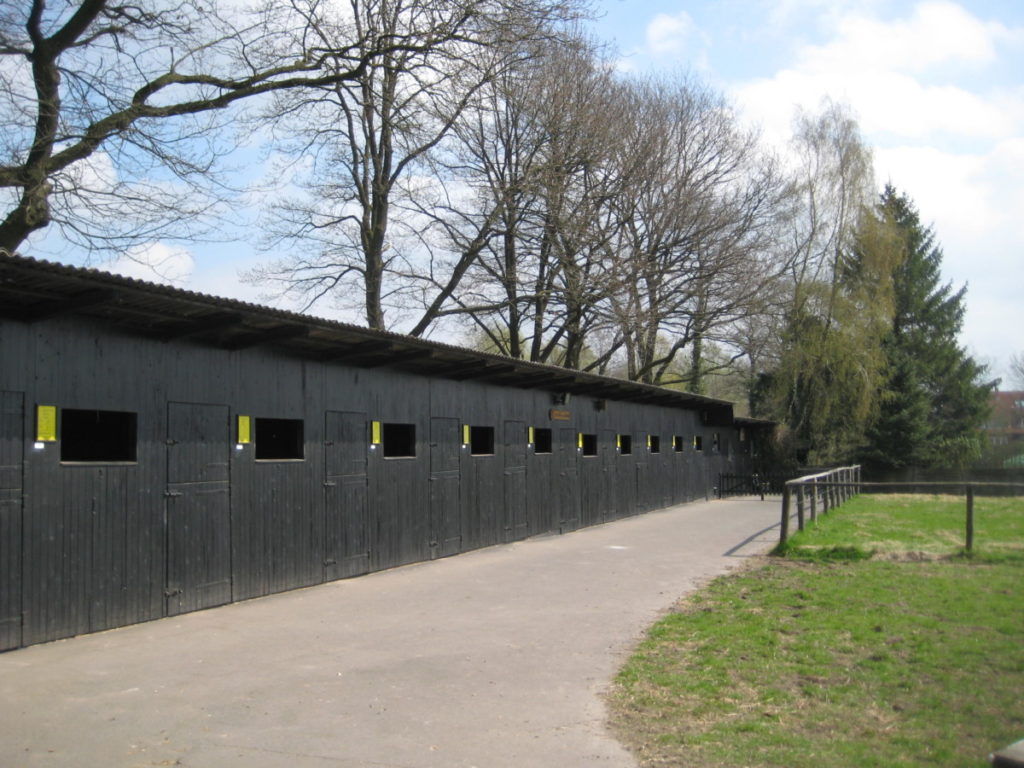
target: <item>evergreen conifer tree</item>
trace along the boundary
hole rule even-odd
[[[890,227],[900,253],[892,281],[894,308],[892,326],[882,343],[886,361],[886,373],[877,417],[868,432],[863,458],[867,463],[888,468],[912,466],[963,466],[980,451],[979,428],[987,415],[989,394],[995,383],[982,381],[986,368],[973,360],[957,342],[965,311],[966,285],[954,292],[951,283],[941,284],[942,252],[930,227],[924,227],[911,200],[887,184],[877,207],[877,217]]]

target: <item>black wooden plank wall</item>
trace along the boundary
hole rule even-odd
[[[558,510],[560,515],[559,530],[563,533],[578,529],[581,525],[582,511],[582,501],[580,491],[580,481],[579,464],[581,460],[577,445],[577,431],[570,427],[558,427],[556,434],[557,469],[558,475],[555,481],[558,486]]]
[[[366,573],[370,570],[370,555],[372,544],[368,499],[368,452],[369,440],[367,415],[363,412],[348,412],[328,411],[326,415],[324,441],[325,472],[324,489],[325,538],[324,579],[329,580]]]
[[[430,545],[432,557],[445,557],[463,551],[463,522],[460,498],[461,449],[459,420],[451,417],[435,417],[430,419],[429,461],[430,465],[429,491],[430,519]]]
[[[528,432],[524,422],[516,420],[505,420],[503,430],[504,437],[502,446],[504,455],[503,484],[504,506],[503,534],[506,541],[524,539],[529,533],[527,494],[526,458],[528,443]]]
[[[168,402],[167,470],[166,511],[167,560],[166,613],[172,615],[226,603],[232,600],[231,526],[230,511],[230,427],[229,408],[224,405]]]
[[[547,422],[540,424],[533,423],[533,428],[552,429],[551,452],[538,452],[532,447],[526,451],[526,481],[528,528],[528,536],[559,531],[561,523],[558,502],[552,503],[553,498],[557,500],[561,485],[556,483],[558,450],[555,444],[557,440],[557,429],[553,429]]]
[[[706,495],[717,473],[746,459],[733,429],[703,426],[697,412],[580,397],[557,406],[552,393],[421,377],[398,372],[301,361],[260,349],[227,352],[182,342],[158,343],[113,333],[97,325],[59,318],[30,325],[0,321],[0,608],[0,650],[185,612],[548,532],[563,532]],[[36,406],[134,412],[137,425],[136,461],[71,463],[60,459],[61,442],[34,446]],[[302,455],[280,460],[256,459],[253,443],[239,443],[239,415],[252,419],[291,419],[302,424]],[[411,425],[415,432],[415,456],[386,458],[371,439],[373,422]],[[494,452],[475,455],[463,439],[467,425],[493,428]],[[551,430],[551,453],[539,452],[527,442],[530,428]],[[597,456],[582,456],[579,434],[596,435]],[[619,433],[632,436],[632,453],[624,456],[615,446]],[[660,454],[647,450],[649,434],[660,436]],[[675,434],[684,436],[685,451],[671,450]],[[695,434],[703,436],[703,452],[692,449]],[[714,432],[720,432],[721,452],[712,451]]]
[[[15,648],[21,644],[21,605],[22,593],[21,580],[22,558],[22,490],[23,479],[22,456],[23,447],[24,393],[0,390],[0,650]]]

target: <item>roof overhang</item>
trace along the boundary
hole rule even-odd
[[[383,332],[321,318],[128,278],[97,270],[64,265],[0,252],[0,317],[28,324],[69,315],[97,320],[121,331],[163,342],[185,340],[230,351],[265,346],[304,359],[362,367],[384,367],[454,380],[490,382],[506,386],[700,410],[709,424],[732,424],[732,402],[672,389],[501,356],[389,332]]]

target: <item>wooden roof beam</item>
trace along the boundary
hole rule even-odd
[[[228,313],[216,313],[187,321],[167,324],[156,328],[155,335],[162,340],[168,341],[210,332],[214,332],[235,326],[243,322],[243,316],[239,313],[232,312]]]
[[[230,350],[239,350],[261,345],[286,341],[307,336],[310,330],[307,326],[291,325],[286,325],[246,334],[226,341],[223,346]]]
[[[475,368],[471,368],[460,373],[451,375],[448,377],[460,381],[465,380],[482,378],[515,370],[515,364],[499,364],[495,365],[489,364],[484,364]]]
[[[390,352],[385,350],[377,353],[372,353],[365,356],[360,356],[348,361],[355,365],[366,368],[386,366],[428,358],[433,354],[431,350],[421,349],[411,349],[409,350]]]
[[[392,348],[392,342],[369,340],[343,346],[333,346],[323,354],[316,357],[321,362],[331,362],[342,361],[347,362],[352,358],[356,358],[371,353],[382,353]]]
[[[39,303],[31,306],[19,313],[23,321],[32,322],[49,319],[109,302],[116,296],[115,291],[105,288],[98,288],[84,291],[73,295]]]

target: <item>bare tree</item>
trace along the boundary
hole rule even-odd
[[[1010,372],[1015,385],[1020,389],[1024,389],[1024,352],[1019,352],[1011,355],[1009,366]]]
[[[310,175],[302,182],[308,192],[279,207],[274,247],[286,243],[295,249],[268,267],[253,271],[251,278],[300,297],[307,306],[325,296],[350,296],[353,283],[361,285],[361,307],[370,328],[385,328],[385,307],[403,308],[426,274],[438,288],[411,332],[418,335],[427,328],[456,287],[474,254],[466,251],[443,269],[426,259],[413,235],[419,219],[408,213],[418,198],[445,180],[432,176],[431,153],[437,151],[482,87],[527,55],[532,43],[555,35],[559,24],[575,14],[578,2],[563,0],[350,0],[355,27],[366,41],[398,38],[417,43],[372,59],[357,78],[337,83],[312,97],[307,94],[282,94],[270,116],[281,129],[297,138],[289,147],[294,156],[313,162]]]
[[[586,337],[605,316],[598,306],[604,293],[601,239],[607,237],[601,209],[611,194],[615,116],[625,116],[611,64],[589,40],[573,36],[558,46],[543,45],[480,90],[479,97],[455,124],[447,152],[437,157],[436,176],[458,181],[435,196],[420,198],[418,212],[429,220],[431,238],[423,238],[437,263],[449,252],[467,266],[464,277],[445,307],[437,307],[437,317],[457,317],[472,325],[475,342],[510,356],[598,368],[603,361],[587,352]]]
[[[760,151],[755,134],[741,130],[721,96],[692,78],[636,83],[629,142],[624,146],[627,162],[644,157],[643,171],[628,173],[635,182],[611,203],[611,216],[619,223],[608,253],[621,285],[612,295],[613,312],[621,330],[630,378],[661,384],[681,379],[670,373],[679,352],[690,351],[691,372],[681,380],[699,389],[703,368],[702,344],[707,340],[727,341],[736,322],[759,310],[761,290],[779,268],[767,258],[785,208],[786,186],[774,163]]]
[[[233,117],[226,109],[264,94],[357,81],[379,57],[401,55],[424,45],[418,37],[358,27],[351,15],[316,0],[273,1],[252,12],[220,8],[215,0],[149,0],[128,4],[104,0],[63,1],[49,5],[43,0],[26,0],[19,8],[6,7],[0,15],[0,191],[5,212],[0,223],[0,247],[13,252],[33,233],[55,223],[69,239],[87,249],[118,248],[190,222],[210,206],[209,197],[197,193],[216,189],[213,161],[231,148],[221,128]]]
[[[543,173],[543,148],[547,141],[534,93],[543,72],[550,67],[550,46],[500,74],[480,90],[479,99],[457,120],[448,153],[437,158],[436,174],[460,180],[459,186],[439,188],[439,194],[419,200],[419,212],[432,221],[422,244],[443,262],[445,253],[473,256],[457,291],[446,306],[438,310],[437,317],[460,317],[475,325],[481,343],[490,349],[516,358],[525,357],[529,335],[526,327],[537,296],[546,292],[548,273],[527,265],[536,253],[540,204],[539,181]]]

